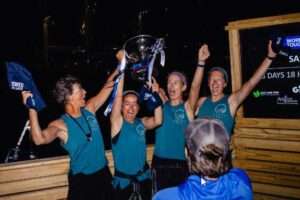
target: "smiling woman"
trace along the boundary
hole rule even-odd
[[[123,92],[124,84],[124,75],[123,73],[117,88],[117,93],[113,103],[112,111],[110,117],[111,127],[112,149],[114,161],[115,172],[113,180],[114,194],[114,199],[119,200],[136,199],[134,198],[149,200],[151,199],[151,174],[147,161],[146,130],[154,129],[162,123],[162,110],[161,103],[154,108],[153,116],[139,118],[137,115],[140,109],[139,104],[139,95],[134,91],[130,90]],[[154,78],[149,93],[158,93],[159,87]],[[118,51],[121,53],[125,56],[124,51]]]
[[[62,147],[68,152],[70,159],[70,166],[68,179],[69,183],[68,199],[72,200],[87,199],[110,199],[111,193],[111,175],[108,169],[107,164],[102,133],[95,114],[108,98],[113,88],[113,80],[118,73],[116,69],[108,78],[102,89],[94,96],[89,99],[86,104],[85,98],[86,92],[82,87],[78,78],[68,75],[61,78],[55,83],[54,93],[57,103],[61,104],[64,109],[64,114],[60,117],[50,122],[46,128],[42,129],[39,123],[38,111],[34,107],[29,107],[28,110],[30,125],[30,134],[33,140],[36,145],[42,145],[51,143],[56,139],[60,140]],[[32,91],[22,91],[23,104],[26,104],[28,98],[33,96]],[[105,189],[100,191],[96,188],[99,186]]]

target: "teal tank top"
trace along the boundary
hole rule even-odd
[[[163,106],[163,122],[160,127],[156,129],[155,140],[155,148],[154,152],[155,156],[157,156],[161,158],[172,159],[185,160],[185,130],[189,122],[189,120],[186,112],[183,103],[176,106],[171,106],[169,102],[166,102]]]
[[[233,127],[234,125],[234,119],[231,114],[230,112],[230,108],[228,102],[228,96],[224,96],[224,97],[219,100],[220,101],[213,102],[210,97],[207,97],[203,103],[197,114],[197,118],[213,118],[221,120],[224,124],[230,137],[231,136]]]
[[[107,165],[107,161],[105,155],[104,145],[101,131],[97,120],[94,114],[90,112],[86,109],[81,109],[81,116],[77,118],[72,119],[69,115],[65,114],[61,117],[67,127],[68,131],[68,139],[65,144],[61,144],[64,149],[69,153],[70,159],[70,172],[74,175],[80,173],[87,174],[91,174],[101,169]],[[91,132],[91,139],[89,142],[85,134]],[[77,123],[74,121],[76,119]],[[80,129],[79,125],[82,127]]]
[[[124,120],[120,131],[112,140],[112,149],[114,161],[115,170],[117,170],[128,175],[136,175],[141,169],[142,171],[146,161],[146,146],[145,129],[143,124],[140,119],[135,119],[134,123],[130,123]],[[113,185],[116,189],[118,186],[122,189],[130,184],[130,180],[125,178],[117,177],[119,176],[114,176]],[[150,170],[147,170],[136,178],[140,181],[150,178]]]

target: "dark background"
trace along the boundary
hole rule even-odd
[[[36,83],[47,104],[47,108],[40,112],[40,120],[42,127],[46,127],[48,122],[60,116],[60,110],[54,102],[50,92],[56,79],[66,73],[73,73],[82,79],[83,85],[87,90],[89,97],[95,94],[101,87],[108,73],[112,71],[116,65],[114,54],[128,38],[141,33],[165,38],[166,44],[166,68],[159,68],[159,82],[164,86],[166,74],[173,69],[184,71],[190,79],[195,68],[197,50],[204,42],[208,44],[211,52],[211,57],[208,62],[208,66],[216,65],[223,66],[228,70],[229,62],[228,36],[224,29],[229,21],[300,12],[300,3],[293,0],[272,0],[230,1],[204,0],[176,1],[150,0],[152,1],[136,0],[119,1],[107,0],[100,1],[84,0],[33,0],[21,1],[13,0],[1,2],[0,11],[1,28],[0,45],[0,66],[1,124],[0,163],[3,161],[9,149],[15,146],[27,119],[27,111],[21,103],[20,94],[8,89],[4,61],[17,61],[26,66],[32,73]],[[35,154],[42,157],[64,154],[57,142],[40,147],[34,147]],[[110,148],[108,119],[103,116],[103,110],[100,110],[97,115],[101,124],[106,144],[106,148]],[[20,159],[28,159],[29,140],[26,134],[21,146],[22,149]],[[88,28],[85,34],[79,33],[84,19]],[[149,143],[153,142],[153,135],[149,134]],[[137,85],[128,82],[127,88]],[[206,93],[207,89],[203,87],[202,93]],[[45,38],[47,38],[48,48],[46,48]],[[49,16],[47,23],[42,22]],[[45,37],[46,29],[49,37]],[[47,29],[42,27],[47,24]]]

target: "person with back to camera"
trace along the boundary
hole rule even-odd
[[[269,41],[268,48],[268,53],[266,57],[262,62],[253,75],[248,81],[243,84],[241,88],[234,92],[229,95],[224,94],[224,90],[227,85],[228,81],[228,74],[223,68],[219,67],[214,67],[209,70],[208,75],[208,85],[211,93],[209,97],[202,97],[198,100],[196,112],[196,117],[199,118],[207,117],[212,118],[216,118],[222,121],[226,128],[229,135],[231,136],[232,134],[234,123],[234,119],[236,112],[238,108],[241,104],[247,97],[253,89],[259,82],[268,69],[272,62],[276,57],[277,54],[273,51],[272,47],[272,43],[273,42]]]
[[[139,103],[139,94],[133,90],[128,90],[123,92],[124,82],[124,74],[119,83],[116,96],[113,103],[112,111],[110,116],[111,126],[112,150],[114,162],[115,172],[113,180],[114,194],[114,200],[142,199],[145,200],[151,199],[151,175],[146,156],[146,130],[152,129],[158,126],[162,123],[162,110],[161,105],[162,103],[158,94],[159,87],[154,78],[150,88],[153,96],[155,98],[157,103],[154,107],[154,116],[138,118],[137,116],[140,108]]]
[[[31,133],[33,140],[36,145],[41,145],[50,143],[57,138],[61,141],[61,146],[68,152],[70,159],[70,166],[68,178],[69,185],[68,196],[68,200],[107,200],[111,199],[112,186],[111,183],[111,174],[107,166],[107,162],[105,154],[104,144],[100,127],[95,114],[98,109],[103,105],[111,93],[113,86],[113,80],[119,72],[116,70],[110,75],[105,84],[98,94],[87,101],[85,100],[86,92],[82,87],[80,80],[73,76],[67,75],[61,78],[57,81],[53,92],[57,102],[64,107],[64,114],[59,118],[49,123],[47,128],[41,129],[39,123],[38,114],[36,110],[32,108],[29,109],[29,117],[31,129]],[[23,91],[22,94],[24,105],[28,97],[32,96],[31,91]]]
[[[212,199],[217,200],[234,200],[238,199],[249,200],[253,200],[253,194],[251,182],[247,174],[244,170],[237,168],[230,168],[231,165],[229,155],[229,145],[230,139],[226,129],[221,121],[214,119],[208,119],[203,118],[192,121],[186,130],[186,140],[189,158],[189,164],[191,175],[187,178],[185,182],[175,187],[168,188],[160,191],[153,197],[153,200],[208,200]]]
[[[168,97],[164,96],[164,91],[160,89],[160,95],[164,101],[163,108],[163,123],[155,131],[155,138],[154,153],[152,162],[153,192],[155,192],[164,188],[174,186],[185,180],[188,174],[188,170],[186,160],[185,150],[184,131],[190,121],[194,119],[194,114],[202,80],[204,71],[205,62],[209,58],[210,54],[208,47],[205,43],[198,50],[198,64],[194,74],[193,80],[190,89],[188,99],[184,100],[183,94],[187,89],[187,81],[185,76],[183,73],[176,71],[171,72],[168,76],[167,83],[167,89]]]

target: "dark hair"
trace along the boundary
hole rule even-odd
[[[229,170],[231,165],[229,157],[229,136],[222,122],[216,119],[196,119],[189,124],[186,130],[186,142],[188,147],[190,159],[189,161],[190,167],[194,173],[200,174],[204,176],[215,178],[220,176],[225,173]]]
[[[137,97],[138,100],[139,98],[139,94],[134,90],[127,90],[123,92],[123,98],[129,95],[133,95]]]
[[[225,69],[224,69],[221,67],[213,67],[209,70],[208,75],[209,78],[211,74],[211,73],[215,71],[218,71],[222,73],[225,81],[227,84],[229,80],[228,74]]]
[[[72,95],[73,89],[73,85],[76,84],[80,84],[81,86],[81,83],[79,79],[71,75],[67,75],[61,78],[57,81],[54,89],[53,90],[53,95],[57,102],[57,103],[61,104],[65,104],[68,96]]]

